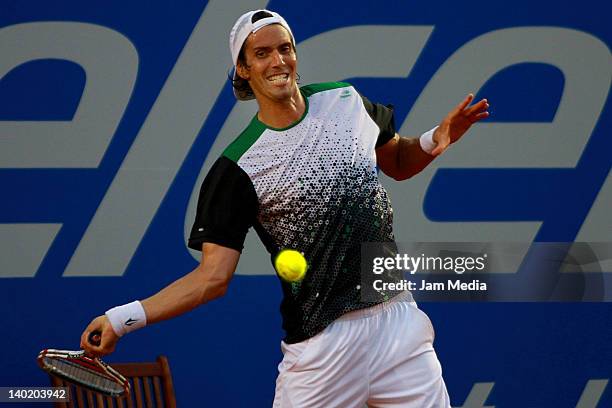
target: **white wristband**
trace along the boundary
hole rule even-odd
[[[431,155],[433,151],[437,144],[433,139],[433,135],[438,126],[437,126],[432,129],[422,134],[419,139],[419,142],[422,150],[427,153]]]
[[[125,334],[146,326],[146,315],[144,309],[139,301],[134,301],[134,302],[120,306],[118,306],[108,310],[105,314],[110,322],[116,335],[121,337]]]

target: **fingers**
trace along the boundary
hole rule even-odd
[[[479,113],[488,109],[489,105],[487,99],[482,99],[482,100],[466,109],[465,109],[464,113],[467,115],[471,115],[475,113]]]
[[[81,349],[85,350],[87,353],[93,356],[99,357],[99,356],[103,355],[100,351],[98,346],[93,345],[89,343],[88,338],[90,334],[90,332],[86,330],[81,337],[81,341],[80,345]]]
[[[443,119],[440,126],[434,135],[434,140],[438,145],[432,150],[431,154],[435,156],[439,155],[445,151],[449,144],[457,141],[465,134],[474,123],[490,116],[488,110],[489,104],[487,99],[483,99],[471,106],[468,105],[474,100],[474,95],[470,93],[460,104]]]
[[[107,316],[99,316],[90,323],[81,335],[80,343],[80,347],[89,354],[98,357],[109,354],[114,351],[116,343],[118,339],[106,317]],[[92,332],[99,332],[99,334],[95,333],[92,337]]]
[[[467,118],[472,124],[489,116],[489,112],[487,111],[490,106],[487,99],[482,99],[477,103],[467,108],[461,112],[461,116]]]
[[[484,118],[481,116],[477,118],[475,117],[489,108],[488,100],[484,98],[475,104],[471,106],[468,105],[474,100],[474,95],[471,93],[466,96],[466,97],[450,114],[449,116],[455,116],[462,115],[468,118],[473,122]]]
[[[88,340],[91,332],[99,329],[96,323],[96,319],[94,319],[87,327],[83,332],[81,335],[80,342],[80,347],[85,350],[89,352],[88,348],[92,345],[90,345]]]
[[[90,343],[89,341],[89,337],[91,333],[92,330],[88,327],[83,333],[81,337],[80,347],[84,350],[89,354],[97,357],[102,355],[99,349],[101,347]]]
[[[473,116],[473,122],[479,121],[479,120],[487,118],[489,116],[489,112],[487,111],[483,112],[481,112]]]
[[[460,112],[464,110],[472,101],[474,99],[474,95],[471,93],[467,95],[467,96],[455,109],[456,112]]]

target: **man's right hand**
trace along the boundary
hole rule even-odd
[[[81,336],[80,347],[88,353],[96,357],[100,357],[112,353],[115,349],[116,344],[119,338],[114,331],[110,322],[106,316],[102,315],[97,317],[93,320],[91,322],[84,331]],[[89,343],[89,335],[96,330],[101,333],[99,346]]]

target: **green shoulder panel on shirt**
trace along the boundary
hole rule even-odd
[[[251,121],[248,127],[224,150],[223,155],[236,163],[241,157],[258,139],[267,128],[262,123],[256,120],[256,115]]]
[[[248,127],[224,150],[223,155],[236,163],[241,157],[257,140],[267,128],[264,124],[257,120],[256,115],[251,121]],[[300,88],[304,97],[309,97],[314,94],[324,91],[352,86],[351,84],[343,82],[327,82],[308,85]]]
[[[301,88],[301,90],[304,96],[308,97],[319,92],[340,88],[347,87],[351,86],[351,84],[344,82],[328,82],[326,83],[321,83],[308,85]]]

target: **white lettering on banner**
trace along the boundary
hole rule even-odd
[[[612,207],[612,174],[608,170],[608,174],[601,189],[592,206],[577,236],[576,241],[581,242],[608,242],[612,241],[612,217],[609,215]]]
[[[610,210],[612,207],[612,176],[609,170],[603,186],[600,190],[575,240],[577,242],[608,242],[612,241],[612,218],[610,215]],[[612,259],[607,259],[603,256],[598,262],[596,270],[600,270],[604,272],[612,272]]]
[[[132,43],[123,35],[108,28],[93,24],[69,22],[45,22],[13,25],[0,30],[0,79],[13,69],[25,63],[42,59],[59,59],[76,63],[85,71],[86,81],[79,104],[71,121],[0,121],[0,168],[94,168],[98,166],[119,124],[132,93],[138,70],[138,54]]]
[[[593,379],[588,381],[575,408],[597,408],[609,380],[607,379]],[[495,408],[495,405],[485,405],[488,398],[495,384],[494,382],[484,382],[482,383],[475,383],[470,392],[463,405],[455,408]]]
[[[574,167],[599,118],[607,97],[612,76],[612,57],[606,45],[596,38],[583,32],[569,29],[546,27],[522,27],[495,31],[483,35],[469,42],[454,53],[432,78],[415,104],[400,130],[402,135],[417,135],[439,122],[449,110],[469,92],[476,92],[495,74],[506,67],[525,62],[549,63],[561,70],[565,78],[565,88],[554,121],[550,123],[479,123],[449,152],[437,159],[419,175],[404,183],[394,182],[383,176],[384,182],[394,202],[401,202],[403,207],[394,216],[397,241],[409,241],[415,237],[427,242],[449,241],[532,242],[541,222],[432,222],[424,215],[423,204],[427,189],[438,168],[509,168]],[[493,110],[496,101],[491,101]],[[520,265],[520,257],[515,269]]]
[[[475,383],[472,388],[469,394],[464,403],[461,407],[455,407],[458,408],[495,408],[495,406],[485,405],[486,401],[489,396],[491,391],[496,383],[493,382],[486,382],[482,383]]]
[[[64,276],[122,276],[134,254],[163,199],[224,85],[228,68],[231,64],[226,41],[228,31],[237,16],[246,10],[264,7],[267,2],[247,0],[227,2],[219,0],[209,2],[179,57],[148,116],[123,162],[64,273]]]
[[[87,78],[78,107],[71,121],[0,121],[0,168],[94,168],[98,166],[115,132],[132,92],[138,69],[138,55],[133,45],[126,37],[108,28],[91,24],[67,22],[44,22],[13,25],[0,29],[0,79],[12,70],[25,63],[42,59],[62,59],[78,64],[85,72]],[[0,234],[3,244],[0,248],[1,277],[34,277],[62,224],[27,223],[18,224],[0,224]]]
[[[424,241],[532,241],[540,222],[430,222],[421,211],[426,190],[437,168],[486,167],[574,167],[601,113],[609,90],[612,72],[610,51],[600,40],[586,33],[570,29],[543,27],[523,27],[495,31],[476,38],[455,52],[432,79],[417,101],[401,130],[401,134],[416,134],[436,123],[452,107],[440,105],[440,101],[459,100],[469,91],[477,91],[489,78],[506,67],[523,62],[542,62],[559,68],[565,77],[565,89],[553,123],[481,123],[461,142],[452,148],[456,151],[437,160],[419,176],[406,183],[392,183],[388,188],[394,201],[403,203],[402,211],[396,214],[397,239],[401,241],[407,233]],[[126,269],[221,90],[230,63],[225,43],[215,40],[224,36],[236,15],[245,9],[265,6],[266,2],[245,0],[228,5],[220,1],[209,2],[93,219],[65,271],[63,276],[121,276]],[[138,66],[138,56],[129,40],[112,30],[86,23],[27,23],[0,29],[1,72],[3,76],[19,64],[39,58],[58,58],[74,61],[87,72],[87,84],[73,122],[0,122],[0,132],[9,136],[0,140],[0,167],[94,167],[98,165],[115,131],[132,91]],[[403,78],[407,76],[430,35],[432,26],[354,26],[323,33],[300,44],[300,73],[308,83],[351,77]],[[204,167],[208,169],[212,160],[240,131],[254,113],[255,103],[237,105],[228,117]],[[590,214],[581,234],[585,240],[595,235],[607,213],[601,209],[609,194],[606,187]],[[244,253],[250,270],[237,273],[252,274],[272,273],[265,250]],[[31,224],[41,226],[41,251],[47,252],[61,224]],[[18,141],[41,135],[43,131],[51,134],[39,139],[56,142],[30,151]],[[362,44],[376,44],[380,36],[399,44],[387,47],[368,47],[379,57],[362,58]],[[185,224],[187,233],[193,218],[195,199],[193,195]],[[17,32],[24,47],[13,47],[6,53],[4,44],[13,44]],[[15,276],[34,276],[43,256],[37,264]],[[251,233],[246,246],[260,245]],[[317,65],[322,59],[328,62],[324,72]],[[20,262],[8,255],[9,264]],[[557,52],[558,44],[562,44],[564,52]],[[201,182],[204,172],[200,176],[195,191]],[[111,61],[120,61],[118,69]]]
[[[49,247],[61,228],[61,224],[33,224],[17,223],[15,224],[0,224],[0,268],[0,278],[30,278],[34,277],[47,252]]]
[[[589,380],[586,385],[584,390],[575,408],[596,408],[606,388],[609,381],[608,379],[599,379],[595,380]]]
[[[299,71],[302,83],[315,83],[355,77],[403,78],[408,76],[434,28],[430,26],[357,26],[338,29],[317,35],[298,44]],[[228,144],[237,137],[255,114],[257,107],[256,102],[236,104],[226,120],[207,157],[193,190],[185,219],[184,230],[188,237],[195,215],[199,188],[205,176],[212,165]],[[270,265],[270,258],[255,233],[249,233],[236,273],[247,275],[275,274]],[[197,261],[202,256],[199,252],[191,250],[192,255]],[[320,65],[321,61],[326,61],[325,70],[321,70]],[[364,48],[369,49],[368,53],[362,53]],[[385,47],[377,46],[384,43]],[[379,61],[386,61],[381,65]]]

